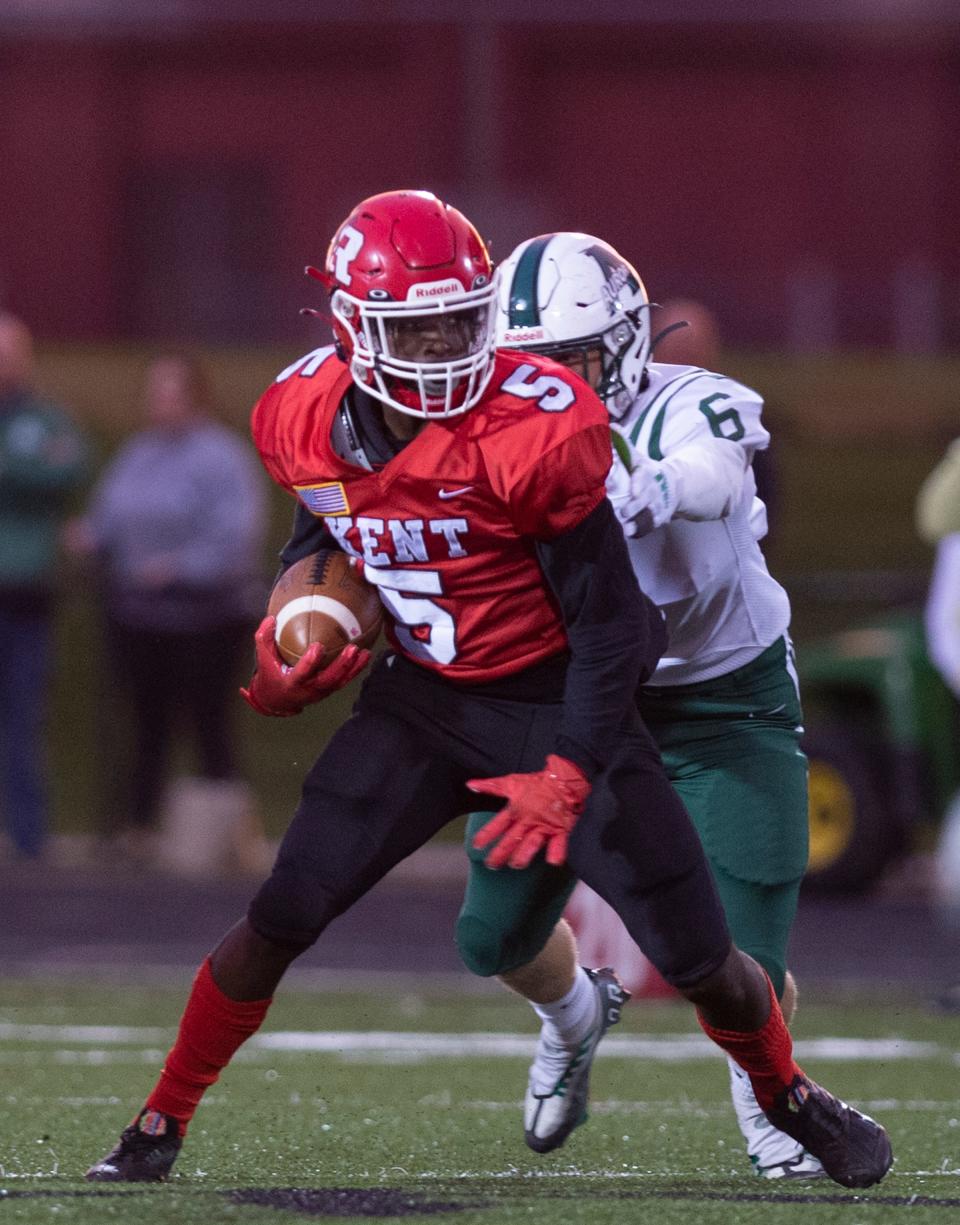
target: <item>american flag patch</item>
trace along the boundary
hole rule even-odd
[[[349,513],[349,506],[343,484],[335,481],[308,485],[295,485],[294,490],[299,498],[311,513],[318,516],[335,515]]]

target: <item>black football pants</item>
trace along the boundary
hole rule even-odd
[[[390,652],[378,660],[349,719],[337,731],[305,780],[301,801],[281,845],[273,871],[252,902],[248,917],[255,930],[270,941],[292,948],[308,948],[328,924],[450,820],[476,807],[477,797],[464,786],[470,778],[540,770],[553,747],[563,707],[558,703],[537,703],[476,695],[466,686],[455,686]],[[666,980],[681,988],[696,984],[720,966],[729,952],[730,939],[723,913],[697,834],[664,772],[656,748],[637,713],[627,720],[571,837],[567,868],[602,896],[617,911],[634,940]]]

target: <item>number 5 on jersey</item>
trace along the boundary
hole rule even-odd
[[[527,364],[522,364],[501,384],[501,390],[520,398],[536,400],[539,408],[547,412],[561,412],[568,408],[575,400],[575,393],[569,384],[560,377],[539,373],[537,367]]]
[[[457,655],[455,625],[452,615],[433,601],[422,597],[430,595],[442,595],[442,581],[438,571],[375,567],[365,564],[364,574],[367,581],[377,586],[383,603],[394,618],[396,636],[410,654],[416,658],[439,664],[450,664]]]

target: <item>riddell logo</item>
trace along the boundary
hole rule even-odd
[[[514,344],[531,343],[547,339],[544,328],[530,328],[519,330],[511,330],[504,332],[503,337],[504,344]]]
[[[445,280],[426,283],[416,283],[408,289],[407,301],[419,301],[444,297],[454,294],[465,292],[464,287],[456,278],[449,278]]]

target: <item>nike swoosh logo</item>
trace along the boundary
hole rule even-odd
[[[438,493],[438,497],[443,500],[447,500],[467,493],[473,489],[473,484],[452,490],[439,489]]]

